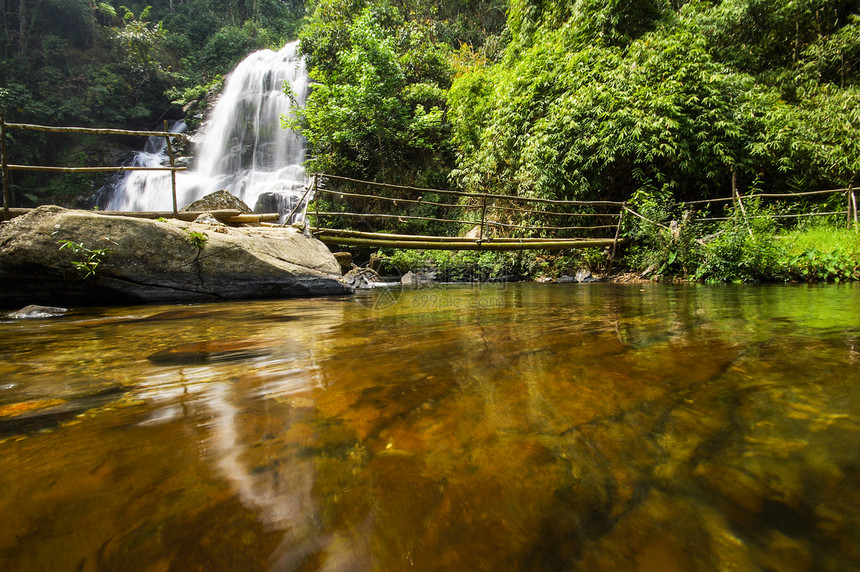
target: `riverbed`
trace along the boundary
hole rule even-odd
[[[850,570],[860,565],[860,285],[742,286],[579,284],[483,284],[376,290],[342,298],[81,309],[53,319],[0,320],[0,570],[661,570]]]

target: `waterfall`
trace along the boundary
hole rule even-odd
[[[307,184],[303,167],[305,144],[302,136],[281,127],[281,115],[290,113],[290,99],[283,93],[284,82],[288,82],[297,103],[303,106],[310,88],[304,60],[300,57],[298,42],[291,42],[278,51],[262,50],[249,55],[228,77],[223,91],[195,139],[196,159],[188,171],[177,173],[177,201],[180,208],[212,192],[224,189],[241,199],[256,211],[289,212],[302,195]],[[139,211],[163,211],[172,209],[170,172],[132,171],[115,185],[106,208],[110,210]],[[153,137],[134,160],[140,165],[153,166],[166,164],[164,137]],[[184,129],[184,123],[174,127]]]

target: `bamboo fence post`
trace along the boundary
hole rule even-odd
[[[313,175],[313,179],[306,189],[304,193],[290,213],[286,217],[282,226],[286,227],[290,222],[292,218],[297,212],[301,206],[304,202],[311,190],[315,188],[315,183],[316,175]]]
[[[315,230],[319,231],[320,227],[319,222],[319,195],[321,194],[316,191],[318,183],[316,173],[313,178],[312,184],[314,189],[315,209]]]
[[[738,194],[737,189],[737,175],[733,164],[731,168],[732,180],[732,198],[733,206],[737,208],[737,198]]]
[[[624,212],[626,208],[626,201],[625,201],[619,213],[619,219],[614,238],[610,254],[607,270],[607,275],[611,272],[615,257],[616,253],[616,249],[619,238],[622,225]]]
[[[481,197],[482,203],[481,218],[479,230],[478,244],[480,245],[483,239],[484,235],[484,228],[486,216],[487,195],[483,192]]]
[[[849,184],[849,188],[846,192],[847,207],[846,226],[847,229],[850,229],[851,225],[852,216],[852,192]]]
[[[2,186],[3,190],[4,220],[10,220],[9,210],[11,201],[10,192],[10,186],[8,170],[8,164],[6,142],[6,129],[5,116],[0,113],[0,160],[2,163]]]
[[[164,120],[164,126],[166,145],[168,152],[169,159],[171,170],[171,180],[172,194],[174,218],[178,219],[178,210],[176,188],[176,179],[175,162],[168,125],[168,121]]]
[[[737,200],[737,203],[741,210],[744,220],[750,235],[754,240],[754,236],[750,225],[748,220],[746,211],[742,201],[741,195],[734,185],[734,174],[733,177],[733,192]]]
[[[857,201],[855,192],[849,184],[849,191],[851,195],[853,207],[855,228],[855,231],[860,231],[860,220],[858,217]]]

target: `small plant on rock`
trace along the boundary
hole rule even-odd
[[[188,230],[186,229],[187,236],[185,238],[186,241],[193,246],[199,249],[203,248],[208,240],[208,236],[206,233],[202,232]]]
[[[87,247],[82,243],[78,243],[70,240],[61,240],[57,242],[60,244],[59,250],[70,250],[77,258],[71,261],[72,266],[79,270],[84,274],[83,278],[85,279],[96,274],[96,270],[107,254],[113,252],[107,249],[91,249]]]

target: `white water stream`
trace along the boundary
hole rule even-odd
[[[253,53],[240,63],[227,79],[224,90],[195,140],[196,159],[187,171],[177,173],[177,201],[180,208],[214,191],[225,189],[256,210],[288,212],[303,194],[307,181],[302,164],[305,154],[305,142],[301,136],[281,127],[281,115],[290,113],[290,100],[284,93],[284,82],[288,82],[298,104],[303,106],[310,87],[304,61],[299,54],[298,42],[291,42],[279,51],[263,50]],[[110,210],[133,211],[167,211],[173,208],[170,172],[133,171],[116,184],[106,208]],[[135,164],[145,166],[167,165],[164,137],[153,137],[135,159]],[[172,130],[184,130],[184,123],[179,122]],[[255,208],[260,197],[264,199],[259,208]]]

